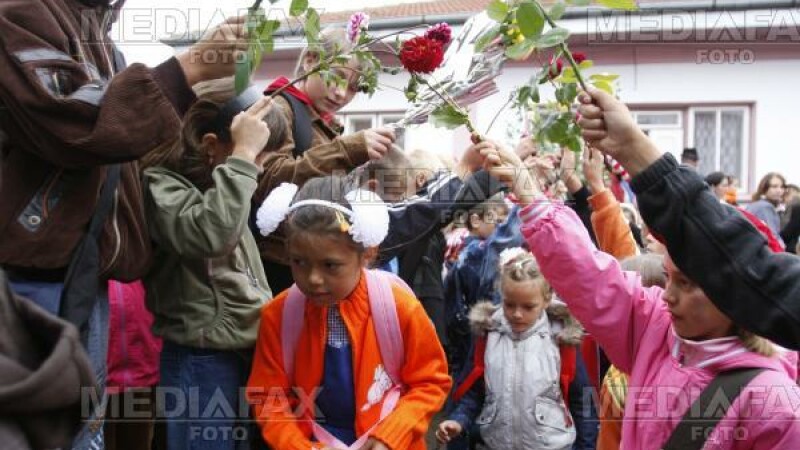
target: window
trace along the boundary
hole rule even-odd
[[[350,134],[367,129],[397,122],[403,118],[403,112],[380,112],[378,113],[362,113],[344,114],[339,117],[344,126],[344,134]],[[401,128],[395,129],[397,139],[395,144],[403,150],[405,147],[405,136],[406,130]]]
[[[640,127],[662,151],[673,153],[677,157],[681,152],[684,146],[684,131],[682,121],[683,111],[679,110],[663,111],[633,111],[632,114],[636,122]]]
[[[689,112],[690,124],[690,146],[697,148],[700,159],[699,172],[705,174],[716,171],[721,171],[739,178],[741,186],[749,186],[747,176],[748,172],[749,124],[749,107],[703,107],[701,108],[690,108]]]

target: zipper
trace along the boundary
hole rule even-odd
[[[62,168],[57,171],[47,182],[43,191],[42,200],[42,219],[43,221],[47,219],[49,215],[48,204],[48,198],[51,191],[59,179],[64,169]]]
[[[117,187],[114,192],[114,200],[112,212],[112,222],[115,239],[115,249],[109,262],[101,272],[104,274],[113,266],[117,259],[121,249],[121,235],[118,220],[118,214],[119,188]]]

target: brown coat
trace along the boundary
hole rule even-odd
[[[81,427],[81,388],[95,386],[94,372],[79,340],[77,329],[72,325],[51,315],[28,300],[14,296],[9,289],[5,274],[0,270],[0,441],[2,448],[21,449],[38,449],[66,447]]]
[[[254,198],[254,208],[258,208],[272,189],[285,182],[302,185],[311,178],[330,175],[337,171],[348,172],[369,161],[364,133],[360,132],[345,136],[340,136],[337,127],[327,125],[312,108],[308,108],[312,122],[312,136],[311,147],[305,151],[301,157],[294,157],[293,152],[295,145],[292,133],[287,133],[286,140],[279,150],[268,156]],[[280,229],[266,238],[256,233],[262,260],[288,264],[285,253],[284,242],[286,237]],[[294,121],[294,117],[288,101],[278,95],[275,99],[275,104],[281,108],[290,130]]]
[[[124,163],[113,210],[109,215],[100,246],[100,267],[104,275],[129,281],[142,275],[149,263],[150,245],[144,220],[141,188],[136,160],[150,150],[176,136],[180,129],[180,117],[194,97],[175,58],[152,70],[138,63],[114,75],[112,61],[115,56],[101,22],[104,6],[92,9],[70,0],[7,0],[0,3],[0,33],[3,37],[0,55],[0,129],[6,136],[0,159],[0,264],[32,269],[61,269],[68,265],[72,252],[85,233],[105,177],[107,164]]]

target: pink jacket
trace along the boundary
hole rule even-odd
[[[520,211],[523,223],[522,232],[548,281],[585,327],[597,340],[617,367],[630,375],[622,435],[622,450],[660,449],[691,404],[719,371],[737,367],[761,367],[769,369],[759,375],[746,387],[706,442],[705,449],[797,449],[800,441],[800,389],[788,375],[784,362],[779,358],[769,358],[747,351],[733,337],[701,342],[684,341],[673,333],[670,316],[662,298],[663,290],[657,287],[643,288],[636,273],[622,271],[614,257],[596,250],[579,218],[565,205],[541,201]],[[678,354],[684,355],[685,364],[679,363]]]

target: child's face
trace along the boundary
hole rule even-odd
[[[667,282],[663,298],[669,309],[675,331],[682,338],[694,340],[705,340],[723,337],[731,335],[733,328],[733,324],[722,312],[718,310],[698,285],[693,282],[678,269],[667,255],[665,259],[664,267],[667,275]]]
[[[288,254],[293,277],[299,288],[309,300],[319,305],[327,305],[334,304],[344,299],[354,290],[360,279],[362,270],[366,262],[364,254],[357,251],[348,242],[349,236],[343,233],[339,236],[327,233],[303,233],[293,233],[288,243]]]
[[[326,113],[335,113],[351,102],[354,97],[358,92],[358,86],[359,78],[358,71],[359,64],[355,57],[345,66],[333,66],[331,71],[347,82],[346,86],[338,86],[334,84],[327,85],[319,75],[313,75],[308,78],[303,85],[303,89],[310,99],[316,111],[321,114]],[[317,55],[309,54],[304,62],[304,70],[308,71],[313,69],[317,63]]]
[[[411,171],[397,169],[395,170],[388,170],[376,175],[376,178],[369,181],[366,187],[380,196],[382,200],[388,203],[397,203],[416,194],[416,186],[414,178],[411,175]]]
[[[506,219],[508,215],[508,209],[504,207],[498,207],[487,210],[489,211],[482,217],[478,214],[474,214],[470,216],[471,224],[471,229],[473,234],[484,240],[488,238],[495,230],[498,224],[503,223]]]
[[[503,309],[505,317],[509,323],[513,332],[518,333],[526,331],[538,321],[542,314],[549,304],[549,298],[545,298],[542,291],[540,281],[534,280],[515,281],[505,276],[502,281]]]

